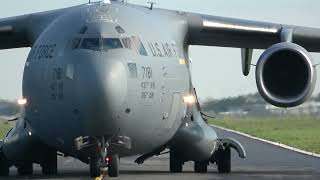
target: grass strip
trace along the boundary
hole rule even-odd
[[[243,132],[250,135],[261,138],[271,141],[280,143],[297,148],[311,152],[315,153],[320,154],[320,119],[309,117],[283,117],[281,118],[247,118],[239,119],[225,118],[211,119],[208,121],[212,124],[238,131]]]
[[[0,124],[1,122],[0,127],[0,139],[3,139],[7,132],[13,127],[15,123],[13,122],[1,124],[6,121],[0,118]]]

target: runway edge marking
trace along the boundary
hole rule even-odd
[[[260,138],[254,136],[241,132],[229,129],[215,125],[213,125],[211,124],[212,127],[216,128],[233,133],[246,137],[252,139],[264,142],[279,147],[296,152],[306,155],[314,157],[320,158],[320,154],[315,153],[311,152],[310,152],[293,147],[280,143],[274,142]]]

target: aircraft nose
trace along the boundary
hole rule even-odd
[[[79,77],[77,80],[77,85],[75,89],[76,93],[75,98],[83,113],[82,120],[83,129],[85,134],[97,136],[110,134],[112,135],[114,130],[118,130],[117,128],[120,114],[123,110],[123,108],[127,94],[127,74],[124,62],[116,58],[105,57],[105,58],[97,57],[94,59],[83,59],[84,63],[78,64],[78,73]]]
[[[102,60],[99,74],[99,78],[97,83],[99,87],[101,94],[101,98],[96,101],[100,101],[97,114],[98,114],[98,118],[95,120],[96,124],[94,128],[94,132],[96,133],[100,130],[99,135],[113,134],[118,130],[119,123],[120,119],[119,120],[120,115],[124,108],[124,103],[126,99],[127,93],[127,76],[126,69],[124,64],[121,60],[109,58],[103,58]]]
[[[123,62],[119,60],[115,59],[105,59],[107,60],[102,59],[102,68],[101,72],[102,84],[103,91],[105,95],[104,99],[107,104],[113,112],[117,112],[122,109],[121,108],[125,100],[127,92],[127,75],[125,66]]]

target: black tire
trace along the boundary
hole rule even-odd
[[[98,155],[96,154],[91,156],[89,161],[90,165],[90,176],[93,178],[100,177],[101,173],[100,171],[101,163],[101,157]]]
[[[194,162],[194,171],[197,173],[207,173],[207,171],[208,163],[206,162],[201,162],[203,163],[198,162]]]
[[[108,175],[111,177],[118,177],[119,175],[119,170],[120,160],[118,154],[117,154],[110,156],[111,160],[109,161],[108,168]]]
[[[219,151],[218,162],[217,161],[218,168],[218,172],[221,173],[230,173],[231,171],[231,152],[230,148],[226,148],[225,150],[220,149]]]
[[[9,170],[10,166],[8,162],[8,161],[4,155],[2,151],[0,151],[0,176],[8,176],[9,174]]]
[[[29,176],[33,174],[33,164],[31,163],[29,164],[25,164],[21,166],[17,167],[18,175],[21,176]]]
[[[180,173],[182,172],[182,168],[183,164],[177,157],[174,152],[171,151],[170,154],[170,173]]]
[[[42,168],[42,173],[45,175],[56,175],[57,173],[57,153],[54,149],[54,151],[51,151],[48,155],[46,161],[45,161],[41,164]]]

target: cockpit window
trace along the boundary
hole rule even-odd
[[[125,31],[121,26],[116,26],[116,28],[114,29],[116,29],[118,33],[122,34],[126,32]]]
[[[122,41],[125,47],[126,48],[132,50],[133,50],[138,54],[145,56],[147,56],[147,53],[143,45],[141,40],[137,36],[133,36],[130,38],[123,38]]]
[[[98,38],[84,38],[82,41],[82,42],[79,48],[82,49],[87,49],[91,50],[98,51],[101,49],[100,46],[100,39]]]
[[[81,41],[81,38],[76,38],[74,39],[73,39],[71,44],[72,48],[73,49],[77,49],[78,48]]]
[[[124,48],[123,47],[121,43],[120,39],[116,38],[104,38],[102,41],[103,45],[103,49],[105,50],[114,49]]]
[[[130,39],[132,38],[123,38],[122,41],[125,47],[126,48],[132,50],[136,50],[136,48],[135,48],[132,40]]]
[[[138,36],[134,36],[121,38],[101,38],[97,36],[91,37],[86,36],[82,37],[76,37],[72,40],[70,44],[72,49],[84,49],[96,51],[101,51],[102,49],[106,51],[116,49],[121,49],[125,48],[135,52],[137,54],[144,56],[148,56],[148,55],[144,46],[142,42]]]
[[[147,53],[141,41],[138,37],[134,36],[132,36],[132,40],[134,43],[140,55],[147,56]]]

